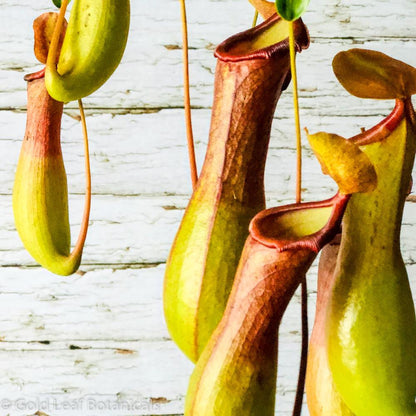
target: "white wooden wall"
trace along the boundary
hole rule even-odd
[[[178,0],[132,0],[132,19],[130,38],[122,64],[107,84],[85,101],[90,132],[93,180],[93,198],[91,222],[80,273],[72,277],[57,277],[38,267],[22,247],[14,228],[11,200],[14,172],[25,127],[25,85],[23,75],[39,68],[32,52],[32,20],[42,12],[54,9],[51,0],[0,0],[0,387],[0,415],[82,415],[125,416],[182,414],[187,383],[192,366],[171,341],[165,327],[162,310],[162,286],[165,260],[191,191],[188,170],[182,104],[181,41]],[[379,50],[416,66],[416,2],[412,0],[373,0],[312,0],[304,19],[310,30],[312,45],[298,59],[302,124],[312,132],[324,130],[348,136],[357,133],[361,126],[370,127],[390,111],[393,102],[361,100],[349,96],[336,81],[331,69],[331,59],[337,51],[359,46]],[[251,25],[253,10],[246,0],[188,0],[193,115],[198,160],[201,167],[208,136],[214,67],[213,49],[218,42]],[[268,206],[292,202],[294,193],[294,146],[290,91],[279,102],[273,129],[266,175]],[[281,329],[277,415],[290,415],[296,381],[299,350],[299,298],[297,294],[289,308]],[[74,239],[77,234],[82,211],[84,181],[81,131],[75,106],[67,105],[63,121],[63,147],[71,195],[70,208]],[[309,200],[330,197],[336,188],[331,180],[323,176],[306,143],[304,147],[304,199]],[[403,251],[414,290],[416,286],[416,204],[409,202],[406,207],[403,231]],[[312,324],[316,285],[315,265],[310,274],[310,307]]]

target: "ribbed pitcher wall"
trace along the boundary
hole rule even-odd
[[[196,361],[221,318],[227,301],[243,246],[248,234],[248,226],[251,219],[256,213],[265,208],[264,181],[264,170],[272,121],[278,99],[290,80],[290,69],[287,24],[276,15],[257,27],[233,36],[218,46],[215,53],[218,60],[215,78],[215,85],[209,143],[201,174],[178,231],[166,267],[164,298],[165,317],[170,334],[181,349],[192,361]],[[306,27],[299,20],[296,24],[296,45],[298,52],[308,46],[309,41]]]

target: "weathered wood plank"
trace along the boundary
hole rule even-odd
[[[88,118],[92,172],[92,186],[94,194],[115,195],[190,195],[191,189],[182,110],[164,110],[156,113],[146,114],[125,114],[95,113]],[[266,169],[265,183],[267,194],[273,201],[290,201],[293,197],[295,185],[295,146],[293,121],[291,117],[280,118],[280,111],[285,103],[281,102],[278,107],[272,130],[269,154]],[[0,153],[2,157],[0,168],[0,194],[11,194],[14,180],[14,175],[25,127],[25,113],[9,111],[0,111]],[[80,194],[84,193],[84,168],[81,129],[78,121],[66,114],[63,119],[62,140],[70,193]],[[394,104],[386,101],[384,113],[368,116],[335,117],[331,115],[313,115],[302,109],[302,125],[308,127],[311,132],[324,131],[337,133],[347,137],[358,133],[361,127],[369,128],[382,119],[382,114],[387,115]],[[304,142],[304,186],[306,200],[328,197],[335,189],[334,181],[322,174],[318,163],[313,155],[305,137]],[[198,165],[201,169],[209,134],[210,110],[196,110],[193,113]],[[370,108],[372,102],[367,102]]]
[[[116,268],[125,267],[138,267],[144,264],[156,264],[165,262],[167,256],[185,207],[185,200],[178,198],[122,197],[105,196],[94,197],[94,207],[91,217],[91,223],[83,257],[83,265],[103,267],[107,266]],[[2,215],[0,224],[0,259],[2,266],[32,266],[36,264],[24,249],[14,228],[9,197],[0,196],[0,204]],[[403,228],[403,249],[405,261],[412,263],[416,261],[416,242],[414,238],[416,227],[416,203],[407,203],[405,221]],[[82,208],[82,201],[77,199],[73,206],[72,236],[74,241],[78,231]],[[7,273],[7,269],[2,268],[0,272],[2,276]]]
[[[36,409],[29,409],[33,404],[48,403],[50,415],[70,415],[69,409],[62,409],[64,403],[82,402],[83,406],[105,401],[111,408],[105,409],[108,416],[118,416],[181,413],[184,396],[192,366],[169,340],[162,319],[161,302],[163,266],[149,269],[113,271],[106,269],[87,272],[83,277],[54,279],[39,268],[33,270],[12,268],[3,270],[0,289],[0,325],[2,337],[0,344],[0,387],[6,394],[1,397],[12,401],[10,415],[32,415]],[[284,318],[280,333],[279,371],[276,415],[289,416],[295,387],[297,361],[299,346],[299,294],[296,294]],[[311,295],[310,306],[312,322],[316,283],[316,266],[309,274]],[[126,411],[115,404],[123,402],[142,406],[140,412]],[[413,284],[416,288],[415,264],[409,269]],[[82,407],[82,414],[93,415],[95,409]],[[0,406],[5,406],[9,403],[4,400]],[[21,410],[33,410],[30,414]]]
[[[0,294],[0,326],[3,337],[0,343],[0,386],[7,388],[7,395],[1,398],[13,401],[15,407],[29,406],[33,403],[62,403],[84,400],[89,403],[106,400],[114,404],[118,400],[148,404],[139,414],[152,414],[181,413],[183,406],[183,400],[192,366],[168,338],[162,319],[161,302],[163,266],[150,269],[112,271],[107,269],[88,273],[75,279],[52,279],[40,269],[8,269],[10,277],[2,275]],[[280,371],[278,386],[278,401],[281,415],[288,414],[294,389],[292,372],[296,359],[294,352],[298,347],[293,337],[298,337],[299,324],[297,317],[299,297],[295,295],[292,313],[288,313],[281,330]],[[106,415],[129,415],[137,413],[118,413],[116,409],[107,409]],[[29,414],[15,412],[21,409],[11,406],[12,414]],[[61,415],[61,409],[57,408],[49,414]],[[4,409],[9,401],[0,402],[0,408]]]
[[[375,115],[385,108],[385,103],[374,101],[370,105],[358,99],[351,99],[336,80],[331,68],[332,59],[338,51],[356,47],[379,50],[416,67],[416,59],[413,53],[415,40],[386,39],[376,40],[337,39],[332,41],[325,40],[315,40],[308,50],[299,55],[298,61],[300,96],[302,107],[315,115],[328,113],[335,116],[364,114]],[[154,55],[152,59],[144,60],[143,55],[136,52],[134,57],[123,62],[110,80],[99,90],[84,100],[87,107],[101,109],[153,109],[179,107],[183,106],[182,89],[181,49],[170,50],[163,48],[152,52]],[[192,106],[208,108],[212,105],[212,89],[216,62],[211,48],[191,50],[190,54],[191,64],[190,68],[192,96]],[[22,76],[39,68],[31,65],[21,70],[16,70],[13,63],[11,68],[0,69],[0,108],[26,108],[26,86]],[[291,90],[285,93],[287,103],[291,104]],[[333,96],[343,98],[334,102]],[[291,107],[284,104],[281,109]],[[285,116],[289,115],[291,111],[285,111]],[[73,102],[69,107],[74,108]]]
[[[336,95],[348,96],[336,83],[330,68],[331,59],[337,51],[356,46],[378,49],[416,66],[416,58],[414,53],[415,35],[412,30],[416,6],[412,0],[404,0],[393,6],[384,0],[379,0],[362,7],[359,2],[340,1],[330,5],[322,0],[311,3],[310,9],[305,16],[313,41],[311,48],[299,56],[300,87],[305,90],[302,100],[303,106],[320,112],[335,111],[339,114],[359,114],[367,106],[358,101],[352,105],[334,107],[334,103],[317,102],[318,99]],[[161,108],[182,106],[181,40],[178,5],[176,1],[166,0],[155,2],[149,0],[132,3],[132,21],[130,38],[122,64],[110,80],[101,89],[85,100],[87,107],[104,108]],[[212,100],[213,71],[215,67],[215,60],[212,55],[214,46],[230,35],[246,28],[251,23],[252,9],[248,3],[235,0],[217,1],[212,0],[203,2],[189,2],[190,43],[193,49],[190,53],[191,64],[192,104],[198,107],[210,107]],[[0,36],[2,47],[0,51],[0,108],[25,108],[25,86],[22,80],[23,73],[37,69],[32,50],[32,19],[45,9],[54,10],[50,2],[35,5],[27,0],[20,2],[18,6],[10,0],[2,2],[2,11],[0,17]],[[373,109],[380,107],[373,103]],[[400,20],[400,25],[392,23]]]

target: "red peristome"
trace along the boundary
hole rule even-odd
[[[377,142],[383,140],[389,136],[394,129],[398,126],[400,122],[405,116],[405,101],[401,99],[397,99],[396,104],[392,112],[388,116],[375,126],[370,129],[350,138],[355,144],[362,146]]]
[[[277,249],[279,252],[304,248],[317,252],[326,244],[332,240],[339,230],[341,223],[343,214],[350,196],[338,192],[335,196],[327,200],[315,202],[297,203],[269,209],[262,211],[254,217],[250,224],[250,233],[253,238],[260,243],[268,247]],[[332,212],[326,224],[319,231],[301,238],[295,238],[291,240],[279,238],[278,232],[273,236],[273,223],[281,216],[289,212],[293,212],[303,210],[329,207],[333,207]]]
[[[226,62],[236,62],[249,59],[265,59],[289,53],[289,43],[288,38],[280,42],[271,45],[262,49],[253,50],[252,52],[244,50],[242,46],[245,42],[249,42],[257,37],[263,32],[270,28],[272,24],[282,19],[276,13],[259,25],[251,29],[232,36],[223,42],[216,48],[215,57]],[[300,52],[304,49],[308,48],[310,42],[308,30],[300,18],[294,22],[295,42],[296,51]]]
[[[42,68],[42,69],[34,73],[28,74],[24,76],[24,80],[28,82],[32,81],[37,79],[44,78],[45,74],[45,68]]]

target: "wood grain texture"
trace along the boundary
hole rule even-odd
[[[40,13],[54,9],[51,1],[0,0],[0,273],[0,415],[34,415],[38,410],[50,415],[125,416],[182,414],[184,396],[192,366],[170,340],[162,316],[162,292],[164,263],[191,191],[186,154],[182,102],[181,39],[178,2],[174,0],[132,0],[132,29],[123,62],[108,83],[85,101],[90,131],[93,186],[91,223],[80,274],[67,278],[56,277],[38,267],[24,250],[14,229],[11,200],[14,172],[25,127],[26,86],[22,75],[40,68],[33,57],[32,22]],[[373,125],[389,112],[394,103],[386,101],[360,100],[349,96],[336,81],[331,69],[331,60],[337,51],[355,47],[376,49],[416,66],[414,20],[416,4],[413,0],[364,2],[356,0],[313,0],[304,18],[312,37],[310,49],[300,54],[298,62],[302,125],[312,132],[323,130],[349,136]],[[214,68],[213,49],[221,40],[251,25],[253,11],[249,3],[238,0],[188,0],[192,100],[198,164],[202,164],[208,137]],[[295,182],[295,149],[291,105],[291,92],[287,91],[280,99],[273,124],[271,146],[266,168],[267,206],[293,202]],[[282,322],[276,415],[289,416],[295,391],[300,341],[300,296],[296,294]],[[75,105],[68,104],[63,121],[63,148],[69,184],[72,234],[77,235],[82,212],[84,183],[81,132]],[[330,197],[336,189],[333,181],[323,175],[308,146],[304,141],[304,199],[309,200]],[[412,286],[416,292],[416,204],[407,202],[402,237],[402,247]],[[310,322],[312,326],[316,284],[315,265],[310,272]]]

